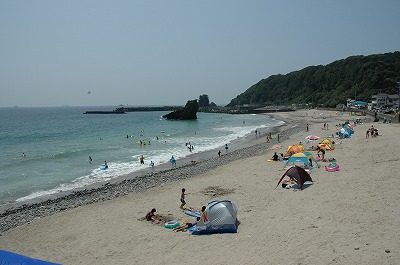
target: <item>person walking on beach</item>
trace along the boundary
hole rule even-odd
[[[221,157],[221,151],[219,149],[218,154],[218,156]]]
[[[181,204],[180,209],[184,209],[184,206],[186,205],[185,196],[188,194],[184,192],[186,191],[185,188],[182,188],[181,196],[180,198]]]
[[[143,164],[144,166],[144,159],[143,155],[141,155],[140,160],[140,164]]]
[[[277,138],[278,144],[280,141],[280,137],[278,133]]]
[[[227,154],[228,151],[228,144],[225,144],[225,150]]]
[[[310,131],[309,130],[309,124],[306,124],[306,132]]]
[[[258,135],[258,133],[257,128],[255,131],[256,139]]]

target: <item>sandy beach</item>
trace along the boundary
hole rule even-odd
[[[267,162],[275,152],[267,147],[277,143],[277,134],[281,135],[279,143],[285,147],[277,152],[284,153],[288,146],[303,141],[307,135],[312,134],[325,138],[335,133],[335,125],[359,117],[339,114],[333,111],[303,110],[295,112],[275,113],[270,116],[287,122],[273,134],[273,138],[268,145],[264,135],[254,142],[258,146],[249,157],[218,162],[218,157],[204,167],[204,173],[195,175],[189,178],[184,177],[165,182],[160,185],[149,184],[139,192],[134,192],[65,210],[40,218],[36,218],[26,223],[1,232],[0,245],[1,249],[40,259],[63,264],[184,264],[199,263],[214,264],[400,264],[400,214],[398,184],[398,171],[400,155],[399,124],[367,123],[355,126],[355,132],[350,139],[343,139],[333,151],[327,151],[326,158],[335,158],[341,170],[337,172],[328,172],[323,168],[329,162],[320,162],[321,167],[310,173],[314,183],[302,191],[286,190],[275,186],[284,172],[284,162]],[[230,199],[238,206],[238,233],[195,236],[187,232],[173,232],[159,225],[143,220],[144,215],[152,208],[157,208],[157,214],[179,221],[194,220],[179,209],[181,188],[187,189],[187,206],[198,208],[215,199]],[[379,130],[380,136],[366,139],[365,132],[372,125]],[[181,169],[165,172],[165,175],[180,174],[181,170],[189,170],[184,174],[190,174],[190,166]],[[329,130],[322,130],[323,123],[329,123]],[[317,143],[304,143],[307,147]],[[309,132],[304,131],[308,122]]]

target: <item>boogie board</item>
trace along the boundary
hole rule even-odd
[[[102,164],[100,168],[102,170],[106,170],[107,168],[105,164]]]
[[[184,213],[190,216],[195,217],[201,217],[201,213],[200,212],[196,212],[189,210],[184,210]]]

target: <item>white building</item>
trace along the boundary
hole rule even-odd
[[[385,108],[390,109],[394,109],[399,107],[399,95],[396,94],[392,95],[380,93],[381,94],[372,95],[372,109],[381,109]]]

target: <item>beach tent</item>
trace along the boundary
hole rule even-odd
[[[287,153],[292,155],[293,154],[297,153],[302,152],[304,151],[304,147],[301,145],[291,145],[293,146],[289,146],[287,152]]]
[[[351,134],[355,133],[354,132],[353,128],[348,124],[344,125],[346,126],[343,126],[344,129]]]
[[[311,176],[302,168],[297,166],[292,166],[283,174],[276,187],[280,184],[283,179],[287,176],[291,179],[295,181],[300,189],[302,189],[304,183],[308,181],[312,182]]]
[[[319,147],[325,150],[330,150],[330,151],[334,150],[334,145],[333,145],[326,143],[321,143],[317,145],[319,146],[317,147]]]
[[[221,201],[217,200],[211,202],[206,206],[206,210],[204,211],[193,232],[194,235],[206,234],[221,233],[237,233],[237,207],[232,201],[228,200],[223,200]]]
[[[58,265],[55,263],[53,263],[36,259],[35,259],[21,255],[14,253],[2,250],[0,250],[0,264],[3,265]]]
[[[294,165],[307,169],[312,170],[316,168],[318,168],[318,164],[314,157],[308,152],[303,152],[301,153],[297,153],[293,155],[289,158],[285,164],[284,168],[286,169]],[[312,162],[312,164],[310,164],[310,163],[310,158]]]
[[[320,143],[324,144],[328,144],[332,146],[335,144],[329,139],[327,138],[325,139]]]
[[[338,133],[339,137],[342,138],[349,138],[351,137],[351,133],[344,128],[341,128]]]

